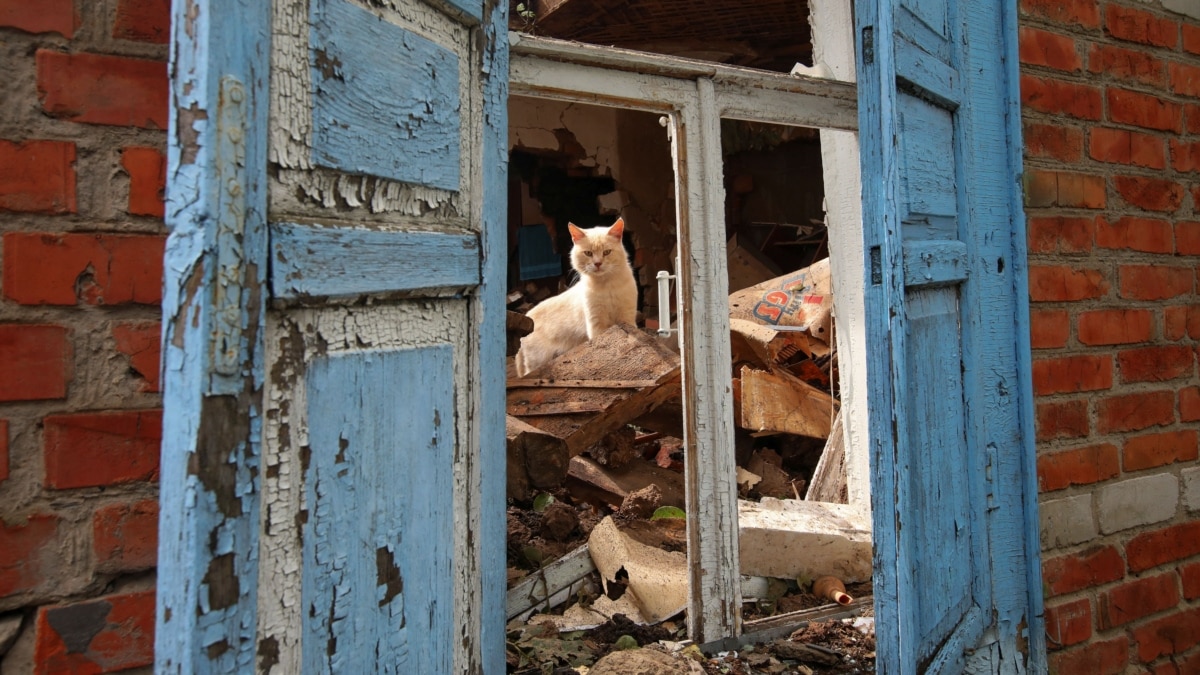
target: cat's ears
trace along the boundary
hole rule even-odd
[[[607,230],[606,234],[619,240],[623,235],[624,222],[622,218],[618,218],[614,224]],[[586,233],[572,223],[568,223],[568,229],[573,241],[577,242],[586,237]]]

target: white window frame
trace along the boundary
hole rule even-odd
[[[738,536],[738,504],[734,456],[733,399],[730,387],[730,338],[720,124],[722,118],[820,128],[832,272],[835,285],[835,313],[850,506],[870,517],[869,476],[866,437],[865,310],[863,302],[864,265],[857,127],[858,117],[850,4],[835,0],[814,0],[811,4],[815,57],[836,79],[798,77],[681,58],[511,34],[510,95],[654,112],[669,117],[672,134],[680,253],[678,299],[683,368],[685,449],[690,593],[688,611],[689,636],[697,642],[708,643],[742,634]]]

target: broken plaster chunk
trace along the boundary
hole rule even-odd
[[[606,593],[611,582],[615,582],[623,569],[628,581],[626,594],[636,604],[645,623],[657,623],[683,611],[688,601],[687,559],[685,553],[662,550],[643,544],[622,533],[610,515],[605,518],[593,529],[588,542],[589,551],[599,571]]]
[[[741,572],[746,575],[782,578],[815,578],[831,574],[850,583],[870,580],[872,572],[872,553],[869,515],[847,505],[764,498],[760,503],[739,500],[739,539]]]

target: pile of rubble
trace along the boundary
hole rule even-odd
[[[685,535],[681,369],[675,339],[619,324],[522,379],[509,369],[507,405],[510,588],[508,606],[515,642],[600,628],[619,618],[640,626],[672,626],[687,604],[688,582]],[[754,543],[757,530],[772,536],[773,519],[794,517],[788,511],[806,501],[846,503],[846,481],[840,424],[828,261],[733,292],[729,301],[739,497],[743,498],[743,539]],[[782,570],[763,568],[742,579],[748,617],[764,617],[801,608],[852,601],[838,578],[835,593]],[[870,592],[869,534],[861,533],[866,547],[843,551],[854,563],[834,570],[850,584],[850,592]],[[522,313],[509,310],[509,356],[533,326]],[[515,646],[510,651],[510,667],[517,670],[538,660]],[[762,559],[778,558],[778,548],[765,544]],[[869,599],[856,601],[852,609],[869,611]],[[760,652],[765,665],[780,654]],[[747,554],[743,544],[743,574],[747,574]],[[511,297],[517,309],[524,297]]]

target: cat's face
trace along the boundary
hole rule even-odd
[[[628,264],[622,244],[623,219],[619,219],[610,227],[600,227],[581,229],[572,224],[567,224],[574,244],[571,254],[572,267],[581,274],[596,276],[601,276]]]

